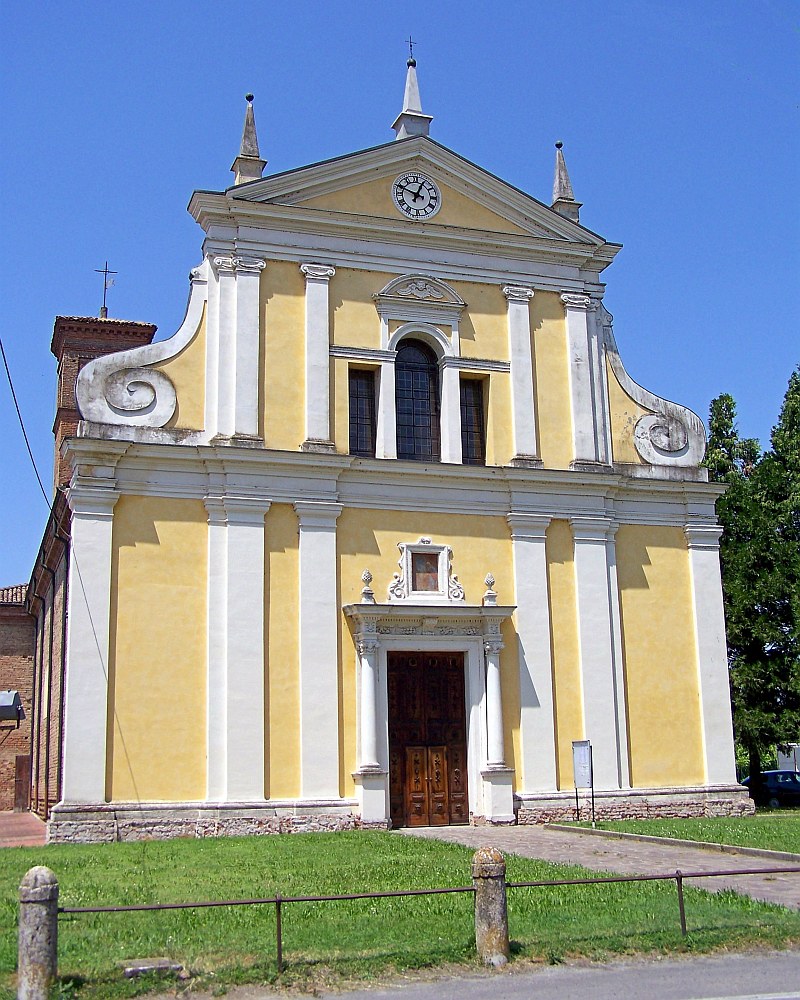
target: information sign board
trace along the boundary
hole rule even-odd
[[[592,752],[590,740],[572,741],[574,783],[576,788],[589,788],[593,786],[592,763]]]

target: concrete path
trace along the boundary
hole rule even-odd
[[[46,841],[46,827],[44,822],[37,816],[31,813],[4,812],[0,812],[0,847],[43,846]]]
[[[544,826],[482,827],[453,826],[413,830],[401,829],[398,834],[437,839],[474,848],[486,845],[495,847],[503,852],[565,864],[576,864],[592,870],[626,874],[669,874],[677,871],[743,870],[793,866],[790,862],[774,862],[766,859],[713,852],[700,848],[656,844],[625,839],[620,840],[552,829]],[[761,901],[779,904],[794,909],[800,909],[800,863],[797,874],[734,876],[686,880],[688,884],[710,891],[729,889]]]

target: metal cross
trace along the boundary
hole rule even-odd
[[[413,59],[413,39],[410,35],[409,38],[406,40],[409,45],[409,54],[411,59]]]
[[[95,269],[95,273],[102,273],[104,276],[103,301],[101,316],[105,317],[107,314],[107,307],[106,303],[107,291],[113,284],[113,279],[109,282],[109,275],[117,274],[118,272],[109,269],[107,259],[103,269]]]

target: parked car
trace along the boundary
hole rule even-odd
[[[760,783],[751,785],[751,777],[745,778],[741,783],[747,787],[751,797],[759,805],[766,805],[773,809],[783,806],[800,806],[800,773],[792,770],[767,770],[760,773]]]

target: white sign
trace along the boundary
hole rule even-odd
[[[593,783],[592,776],[592,750],[590,741],[586,740],[572,742],[574,782],[576,788],[583,787],[592,787]]]

